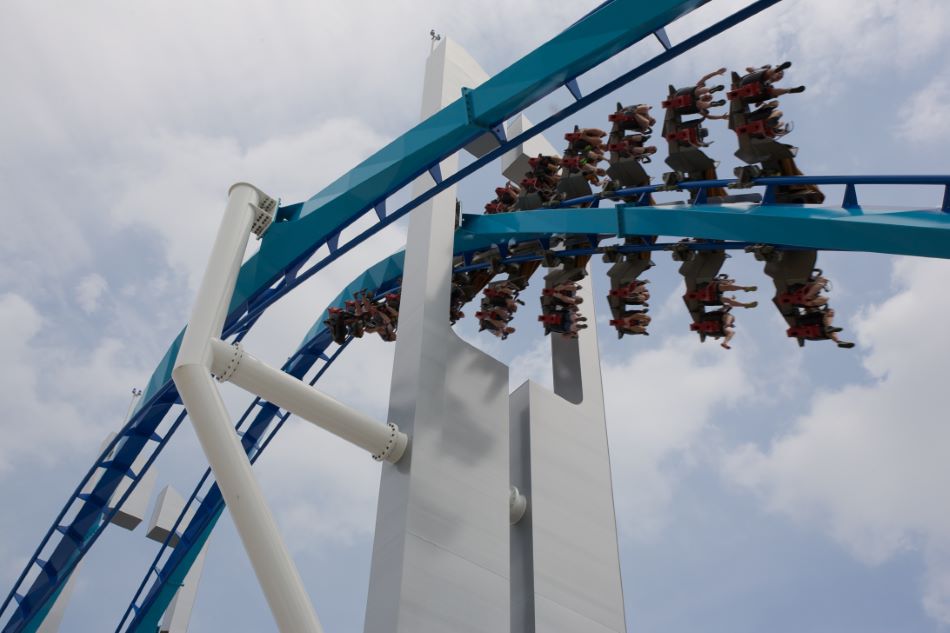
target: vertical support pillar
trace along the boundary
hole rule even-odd
[[[554,393],[532,382],[524,383],[511,396],[511,482],[528,497],[527,517],[511,529],[512,631],[519,633],[622,633],[626,631],[616,526],[596,327],[583,330],[578,341],[552,335]],[[589,275],[582,284],[583,311],[592,325],[596,323],[592,279]]]
[[[388,418],[412,437],[407,453],[398,464],[383,464],[365,628],[365,633],[508,633],[509,618],[509,511],[507,367],[458,338],[449,326],[449,300],[453,250],[455,191],[452,187],[414,211],[410,221]],[[423,103],[423,116],[460,97],[462,86],[473,87],[486,77],[476,63],[453,41],[446,39],[432,52],[427,64]],[[458,159],[456,155],[440,163],[443,178],[456,171]]]

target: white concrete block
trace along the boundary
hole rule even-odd
[[[148,538],[162,543],[172,530],[175,522],[185,505],[185,499],[170,485],[164,488],[158,497],[149,523],[146,535]],[[185,519],[179,527],[179,534],[184,531],[194,514],[195,506],[193,505]],[[170,541],[170,546],[175,547],[179,541],[177,533]]]
[[[502,157],[502,174],[509,180],[518,184],[524,177],[526,172],[530,170],[528,159],[540,155],[560,156],[560,154],[543,135],[539,134],[505,153]],[[531,122],[523,115],[518,115],[511,120],[507,127],[507,138],[512,138],[531,128]]]
[[[112,518],[111,523],[132,531],[144,520],[157,477],[157,469],[153,466],[142,477],[135,489]],[[110,499],[109,508],[113,509],[118,502],[128,489],[132,482],[131,478],[124,477]],[[132,470],[137,473],[148,459],[146,455],[140,454],[133,464]]]

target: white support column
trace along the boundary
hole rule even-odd
[[[528,510],[523,520],[512,529],[512,631],[531,633],[625,633],[626,629],[616,525],[594,309],[593,281],[589,275],[582,283],[583,311],[593,326],[581,332],[578,341],[552,334],[552,361],[554,373],[554,393],[530,381],[520,387],[511,395],[511,481],[528,499]]]
[[[212,358],[211,339],[220,338],[237,277],[249,237],[255,227],[261,235],[273,217],[276,202],[251,185],[240,183],[231,187],[228,203],[176,362],[172,377],[187,410],[279,629],[284,633],[322,633],[322,628],[253,473],[248,459],[232,426],[230,418],[210,371]]]
[[[512,516],[508,476],[507,371],[505,365],[461,340],[449,327],[449,298],[453,251],[455,190],[453,186],[415,210],[410,219],[390,401],[389,419],[411,434],[411,445],[399,464],[383,464],[364,633],[509,633],[508,539]],[[442,40],[427,62],[422,117],[459,98],[462,86],[476,87],[485,73],[453,40]],[[443,178],[455,172],[458,158],[452,155],[440,164]]]

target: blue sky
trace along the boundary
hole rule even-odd
[[[0,104],[0,185],[5,195],[5,239],[0,250],[0,392],[8,408],[0,423],[0,586],[8,588],[109,431],[120,425],[132,386],[141,386],[186,317],[230,183],[245,179],[287,202],[304,199],[416,121],[430,27],[457,39],[492,74],[563,29],[597,2],[457,2],[321,3],[296,1],[63,3],[14,0],[0,5],[0,74],[7,96]],[[950,477],[943,350],[949,348],[947,262],[836,252],[818,260],[833,283],[832,302],[856,350],[817,344],[798,349],[769,305],[740,314],[732,353],[689,337],[674,264],[662,253],[650,275],[655,299],[653,337],[616,341],[605,328],[601,340],[629,629],[642,632],[941,631],[950,626],[950,512],[944,500]],[[807,93],[782,99],[805,173],[950,173],[945,147],[950,138],[949,5],[943,0],[787,0],[584,111],[568,124],[604,126],[615,101],[660,103],[667,83],[686,84],[715,68],[793,61],[788,84],[806,83]],[[328,632],[361,631],[379,469],[359,451],[297,420],[289,424],[258,464],[262,483]],[[109,529],[88,559],[63,629],[85,633],[112,629],[155,551],[139,531]],[[191,630],[274,630],[272,620],[227,516],[213,538]],[[279,365],[338,289],[405,239],[398,225],[306,284],[267,314],[247,340],[248,350]],[[320,384],[328,393],[381,419],[385,414],[393,347],[367,338],[352,347]],[[459,333],[513,365],[512,388],[526,378],[549,382],[545,343],[527,308],[507,345],[475,333],[471,318],[460,323]],[[160,482],[188,492],[206,466],[194,435],[185,424],[158,463]],[[939,190],[866,188],[859,191],[865,203],[937,206]],[[647,40],[581,79],[581,88],[593,87],[659,51]],[[461,185],[464,210],[478,211],[502,180],[493,164]],[[668,30],[674,41],[743,3],[718,0]],[[711,149],[726,176],[736,164],[734,136],[714,122]],[[751,256],[736,255],[725,268],[743,282],[765,286],[767,279]],[[562,90],[528,110],[534,121],[570,101]],[[236,413],[247,401],[235,389],[226,394]],[[604,268],[597,268],[596,291],[604,295]],[[548,139],[561,148],[559,130]]]

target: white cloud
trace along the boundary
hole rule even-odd
[[[693,336],[667,339],[660,348],[641,352],[621,363],[604,363],[603,378],[619,526],[632,536],[643,539],[655,538],[664,524],[676,482],[699,458],[703,458],[710,435],[709,423],[715,414],[751,395],[743,368],[741,351],[727,352],[714,344],[700,345]]]
[[[76,288],[76,298],[82,310],[88,314],[91,314],[97,310],[99,306],[99,300],[108,287],[107,282],[100,274],[92,273],[82,278]]]
[[[225,205],[227,188],[234,182],[246,180],[273,196],[284,196],[283,202],[295,202],[306,198],[383,144],[384,139],[357,119],[333,119],[313,128],[243,149],[236,137],[180,136],[164,135],[136,139],[136,147],[123,152],[123,164],[117,164],[102,181],[102,192],[112,191],[109,213],[118,224],[146,226],[162,238],[171,264],[189,275],[192,288],[197,287]]]
[[[355,539],[372,535],[375,525],[376,501],[381,467],[365,451],[301,420],[292,420],[261,459],[257,470],[268,498],[272,503],[288,544],[293,550],[319,556],[329,548],[352,544]]]
[[[61,457],[96,442],[120,420],[125,411],[114,408],[125,388],[116,388],[117,384],[133,385],[141,374],[123,363],[122,344],[106,339],[87,356],[70,349],[48,347],[37,343],[44,321],[35,308],[18,294],[0,294],[0,330],[5,334],[0,340],[0,355],[4,360],[0,373],[0,397],[9,407],[0,421],[0,430],[6,439],[0,446],[0,474],[27,460],[46,467],[53,466]]]
[[[927,86],[910,96],[899,112],[897,134],[899,138],[919,143],[930,144],[940,144],[950,140],[950,83],[945,76],[937,76]]]
[[[928,562],[924,603],[930,614],[950,624],[950,565],[947,558],[932,554],[950,547],[950,512],[944,502],[950,471],[945,448],[950,442],[950,430],[942,413],[946,410],[945,351],[950,343],[945,317],[950,307],[950,296],[940,290],[950,270],[949,262],[918,259],[900,259],[894,267],[895,294],[888,300],[865,311],[856,321],[861,346],[869,350],[863,362],[872,382],[815,394],[809,413],[798,419],[792,431],[763,448],[747,444],[729,453],[723,465],[726,478],[761,495],[767,508],[823,530],[865,564],[876,565],[908,550],[920,551]]]

